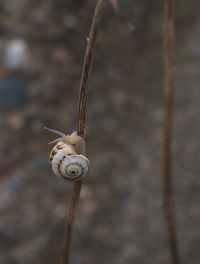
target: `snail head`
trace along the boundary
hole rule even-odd
[[[67,134],[67,135],[57,130],[52,129],[45,127],[44,128],[44,129],[50,131],[59,135],[60,137],[48,143],[51,144],[55,143],[59,141],[63,141],[64,143],[69,144],[75,147],[77,151],[77,153],[85,155],[86,150],[85,143],[84,139],[80,136],[78,135],[76,131],[74,131],[71,135]]]

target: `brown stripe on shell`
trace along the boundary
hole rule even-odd
[[[58,152],[55,148],[51,151],[50,155],[50,159],[54,157],[57,153]]]
[[[56,149],[54,149],[50,154],[49,160],[50,162],[50,167],[52,170],[52,162],[54,158],[54,157],[57,153]]]
[[[50,156],[49,160],[50,164],[50,168],[52,169],[52,164],[53,156]]]
[[[54,157],[57,153],[57,150],[55,149],[54,148],[50,154],[49,160],[50,164],[50,168],[52,169],[52,162]]]
[[[75,153],[77,153],[77,152],[76,148],[72,145],[67,143],[62,142],[61,144],[60,142],[58,143],[57,144],[52,151],[50,155],[54,155],[53,156],[57,154],[59,150],[64,149],[65,149],[65,148],[67,144],[73,151],[72,150],[72,153],[67,154],[70,155],[74,155],[73,150]]]
[[[54,156],[57,154],[57,149],[54,149],[51,153],[51,154],[49,155]]]
[[[62,169],[61,171],[62,165],[61,167],[62,163],[66,157],[66,156],[65,154],[59,162],[57,167],[59,172],[62,177],[64,177],[63,173],[62,175]]]
[[[52,162],[54,158],[54,157],[58,152],[59,150],[64,149],[65,145],[65,143],[63,142],[58,142],[56,146],[55,144],[55,146],[50,154],[50,159],[49,157],[50,163],[50,167],[52,170]]]
[[[56,147],[56,149],[61,150],[59,149],[64,149],[66,144],[63,142],[61,143],[59,143]]]
[[[58,150],[65,148],[65,143],[63,142],[59,142],[55,145],[54,149],[55,151],[55,149]]]

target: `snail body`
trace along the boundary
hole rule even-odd
[[[85,143],[83,138],[77,135],[77,132],[73,132],[71,135],[67,135],[55,130],[47,129],[58,134],[62,136],[62,137],[54,141],[53,142],[58,141],[51,151],[49,160],[50,162],[50,166],[54,174],[59,178],[66,180],[75,181],[80,180],[83,178],[89,173],[90,163],[85,155]]]

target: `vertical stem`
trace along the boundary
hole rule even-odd
[[[77,132],[80,136],[84,137],[85,123],[87,103],[88,83],[92,67],[93,54],[97,33],[98,25],[100,20],[103,7],[105,0],[98,0],[94,13],[93,19],[90,30],[88,42],[86,50],[84,62],[80,87],[77,118]],[[81,191],[81,187],[82,181],[78,181],[74,183],[74,185],[71,200],[69,208],[69,213],[66,221],[66,225],[64,235],[61,258],[60,264],[69,264],[69,254],[71,241],[76,209]]]
[[[90,74],[92,67],[93,53],[95,45],[96,38],[98,26],[101,16],[103,5],[105,1],[106,0],[99,0],[97,3],[96,9],[95,9],[92,23],[88,40],[88,44],[86,50],[84,62],[82,75],[80,87],[79,101],[78,105],[77,122],[77,131],[79,135],[83,137],[84,135],[85,122],[86,112],[87,103],[88,83]]]
[[[170,251],[171,257],[171,262],[174,264],[179,264],[179,257],[176,233],[175,219],[173,211],[173,191],[172,187],[171,164],[171,140],[172,118],[173,95],[174,89],[174,75],[173,70],[174,64],[173,57],[174,47],[173,49],[174,35],[174,0],[165,0],[164,9],[164,65],[165,69],[164,80],[164,114],[163,137],[163,169],[164,207],[169,244]]]

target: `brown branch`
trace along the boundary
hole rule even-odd
[[[78,109],[77,120],[78,118],[77,125],[77,133],[81,136],[83,137],[84,135],[85,120],[86,114],[87,99],[88,87],[88,83],[91,70],[92,66],[92,62],[93,54],[96,38],[98,26],[101,16],[103,5],[105,0],[99,0],[97,3],[96,9],[95,9],[92,23],[89,36],[87,48],[86,50],[84,62],[82,75],[80,87],[79,101],[78,105]]]
[[[100,20],[103,7],[105,0],[98,0],[94,13],[93,20],[91,26],[88,42],[86,50],[84,62],[80,87],[77,118],[77,132],[80,136],[84,137],[85,122],[86,114],[87,101],[88,87],[88,83],[92,66],[93,54],[97,33],[98,25]],[[69,213],[67,218],[64,236],[62,248],[62,252],[60,264],[69,264],[69,257],[70,245],[72,236],[73,226],[75,215],[76,209],[81,191],[81,187],[82,181],[76,181],[74,185],[73,191],[69,208]]]
[[[163,136],[163,169],[164,207],[169,244],[170,251],[171,257],[171,262],[174,264],[179,264],[179,255],[177,242],[176,233],[175,219],[173,209],[173,191],[172,187],[171,164],[171,142],[172,110],[173,102],[174,80],[174,75],[173,70],[174,64],[173,57],[174,47],[173,49],[174,35],[174,0],[165,0],[164,11],[164,65],[165,69],[164,82],[164,113]]]

